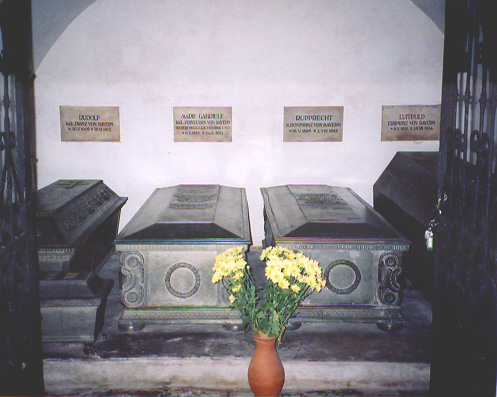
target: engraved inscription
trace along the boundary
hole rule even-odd
[[[284,142],[333,142],[342,141],[343,129],[343,106],[319,106],[317,107],[284,107],[284,119],[283,138]]]
[[[338,195],[330,193],[308,193],[302,194],[295,195],[300,205],[322,205],[343,206],[347,206],[347,203],[341,198]]]
[[[183,203],[179,204],[175,203],[171,203],[169,206],[170,209],[189,210],[203,210],[205,209],[214,207],[214,204],[195,204]]]
[[[86,201],[82,203],[64,220],[63,224],[65,231],[70,231],[74,229],[91,215],[97,211],[97,209],[104,205],[105,203],[111,199],[111,194],[104,188],[102,188],[93,195]]]
[[[440,105],[400,105],[395,106],[382,106],[382,118],[381,141],[393,141],[438,140],[440,133]]]
[[[211,201],[217,198],[217,194],[189,194],[191,195],[183,194],[174,194],[174,197],[180,202],[202,202]]]
[[[173,107],[174,125],[174,142],[232,142],[232,107]]]
[[[285,246],[292,249],[299,250],[311,250],[315,249],[324,250],[351,250],[380,251],[387,250],[402,251],[406,251],[409,249],[409,245],[386,244],[370,244],[358,243],[356,244],[286,244]]]
[[[61,141],[88,141],[111,142],[119,142],[120,134],[119,107],[111,106],[60,106],[60,115]]]
[[[170,209],[183,210],[204,210],[210,208],[214,208],[215,204],[211,203],[217,199],[217,194],[174,194],[175,202],[170,203],[169,206]]]

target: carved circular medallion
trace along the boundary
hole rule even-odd
[[[138,292],[136,291],[132,291],[127,294],[127,300],[130,304],[134,304],[138,302],[140,299],[141,298]]]
[[[327,288],[337,294],[349,294],[357,288],[361,281],[361,274],[359,268],[352,262],[345,260],[339,260],[331,263],[326,269],[324,274]]]
[[[386,266],[390,268],[395,267],[400,265],[400,259],[398,255],[391,253],[386,253],[381,256],[380,261],[381,262],[383,262]]]
[[[184,262],[180,262],[170,267],[167,272],[165,278],[165,284],[168,291],[173,295],[179,298],[187,298],[193,296],[199,289],[201,281],[199,271],[191,264]]]
[[[387,290],[384,290],[380,291],[380,301],[387,305],[396,305],[400,303],[399,294],[392,291]]]
[[[134,268],[138,266],[143,266],[144,261],[142,256],[138,253],[136,252],[132,252],[127,254],[124,258],[123,265],[132,268]]]

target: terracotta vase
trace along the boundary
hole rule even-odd
[[[276,338],[270,338],[264,335],[253,335],[256,345],[255,350],[248,369],[248,379],[250,387],[256,397],[279,396],[283,386],[285,378],[285,372],[277,350],[275,344]]]

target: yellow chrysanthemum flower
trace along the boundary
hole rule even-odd
[[[237,270],[232,276],[233,280],[237,281],[241,279],[242,278],[244,274],[243,271],[239,270]]]
[[[232,294],[230,294],[229,299],[230,303],[234,303],[236,299],[234,295]]]
[[[239,284],[235,286],[232,290],[233,293],[235,293],[239,291],[240,291],[241,287],[241,284]]]
[[[290,285],[290,284],[287,280],[283,278],[283,279],[278,282],[279,287],[283,289],[289,289]]]
[[[214,264],[213,269],[212,283],[216,283],[220,281],[225,277],[232,277],[236,280],[242,279],[243,275],[243,269],[245,269],[247,265],[244,255],[243,251],[243,247],[239,246],[229,249],[218,255]]]

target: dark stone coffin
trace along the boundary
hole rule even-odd
[[[246,194],[244,189],[214,185],[181,185],[156,189],[146,202],[116,238],[116,248],[120,253],[121,272],[123,277],[121,293],[125,308],[119,320],[120,329],[129,331],[143,328],[145,324],[160,323],[164,324],[179,323],[215,323],[236,325],[240,323],[238,312],[230,309],[229,300],[221,284],[211,284],[212,270],[217,255],[234,246],[242,246],[246,253],[249,249],[251,241]]]
[[[97,272],[114,249],[113,242],[117,234],[121,208],[128,198],[119,197],[100,180],[59,180],[39,190],[36,195],[37,207],[37,238],[40,267],[41,271]]]
[[[113,280],[99,278],[96,274],[114,250],[113,242],[117,234],[120,212],[127,199],[118,196],[100,180],[60,180],[37,191],[37,239],[40,268],[40,290],[42,321],[42,336],[44,342],[93,342],[102,328],[107,297],[113,285]]]
[[[374,185],[374,208],[381,214],[401,233],[412,241],[409,252],[405,254],[403,264],[404,274],[412,283],[426,298],[431,299],[433,288],[433,265],[434,261],[433,252],[426,250],[425,236],[430,220],[434,218],[437,201],[437,184],[438,152],[398,152],[378,179]]]
[[[297,315],[296,322],[376,322],[380,328],[390,330],[400,328],[404,322],[401,312],[402,288],[398,280],[402,267],[402,254],[409,249],[409,241],[394,230],[380,215],[349,188],[333,187],[326,185],[287,185],[261,189],[264,201],[265,235],[263,246],[281,245],[299,251],[318,261],[323,269],[326,286],[321,292],[314,292],[305,300]]]

